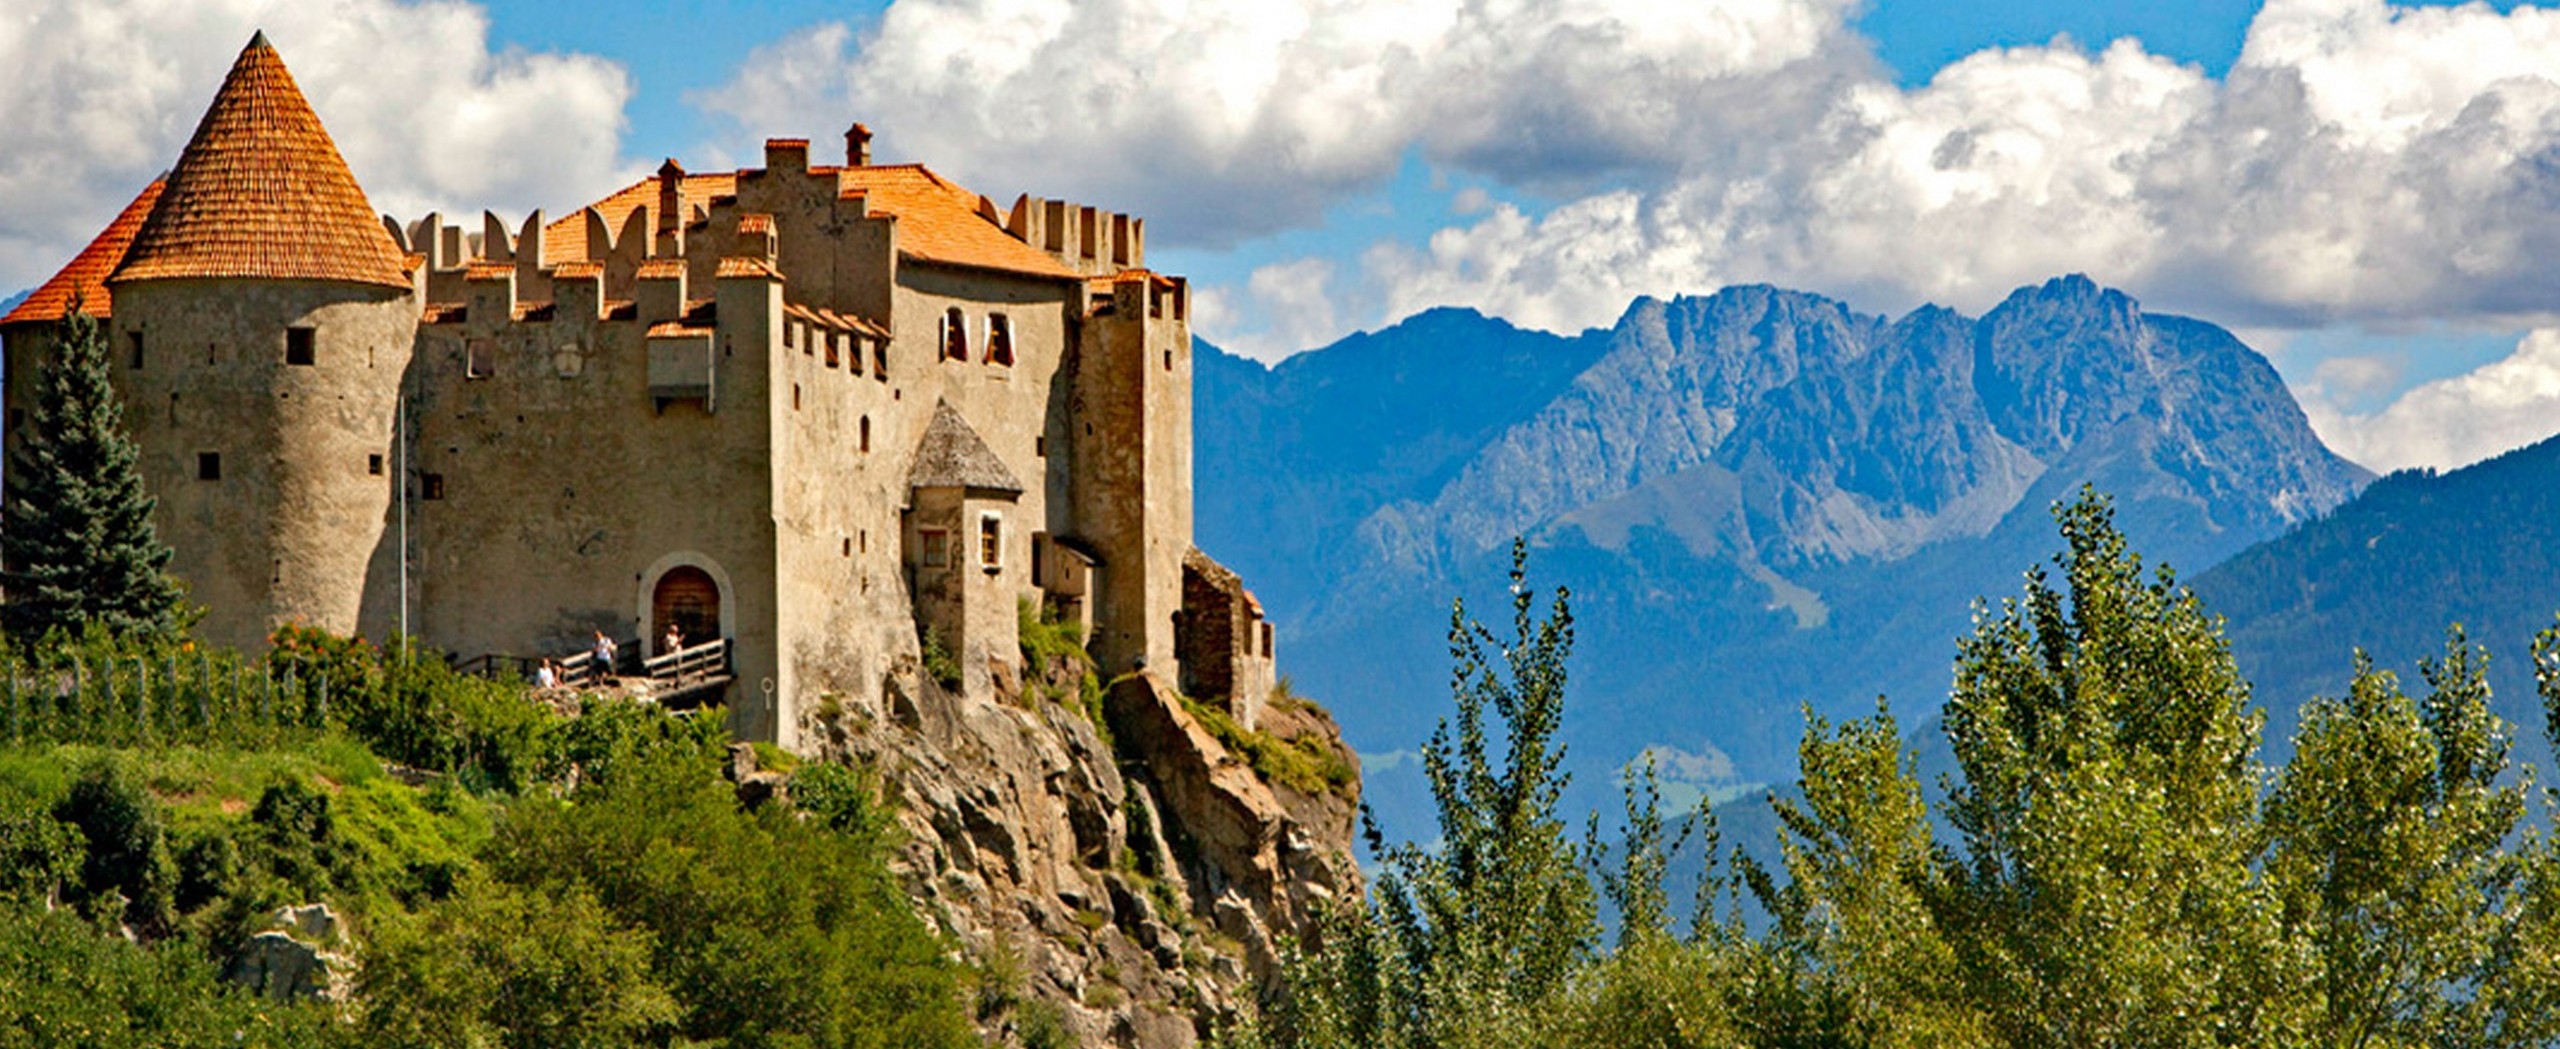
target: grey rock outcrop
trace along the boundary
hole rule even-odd
[[[225,979],[273,1001],[303,1000],[340,1001],[346,997],[352,966],[343,951],[346,941],[340,919],[326,904],[313,905],[281,908],[271,919],[272,928],[249,937],[237,950],[223,972]]]
[[[1077,702],[1080,668],[1054,668],[990,702],[963,700],[909,667],[889,681],[879,712],[849,705],[805,726],[821,760],[857,761],[876,769],[906,833],[893,865],[924,912],[972,957],[1020,980],[991,997],[1016,999],[1016,1007],[994,1009],[987,1034],[1005,1045],[1030,1009],[1052,1010],[1084,1046],[1188,1047],[1255,993],[1253,978],[1271,971],[1281,937],[1301,930],[1314,903],[1360,892],[1350,850],[1357,786],[1292,805],[1193,719],[1166,684],[1142,673],[1110,689],[1109,736]],[[1278,727],[1340,743],[1329,717],[1295,703]]]

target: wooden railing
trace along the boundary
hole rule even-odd
[[[722,638],[645,659],[642,664],[644,675],[654,680],[681,682],[726,676],[730,673],[731,642]]]
[[[640,675],[655,681],[683,684],[724,677],[731,673],[731,640],[722,638],[639,660]],[[560,671],[559,683],[566,687],[602,687],[608,677],[617,676],[632,662],[625,652],[637,652],[641,643],[636,639],[617,643],[615,667],[596,667],[592,648],[553,661]],[[455,664],[456,671],[492,678],[530,680],[542,657],[488,653]]]

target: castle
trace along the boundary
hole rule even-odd
[[[198,632],[212,643],[255,648],[288,622],[377,638],[410,634],[455,655],[578,653],[598,629],[653,654],[668,627],[724,644],[733,730],[793,746],[803,715],[829,700],[872,707],[918,683],[928,645],[956,661],[961,695],[981,697],[1020,687],[1019,608],[1074,622],[1106,675],[1143,666],[1251,722],[1271,683],[1273,632],[1237,579],[1192,547],[1192,367],[1186,282],[1145,269],[1142,220],[1030,196],[1003,207],[918,165],[873,165],[867,129],[853,125],[841,164],[815,164],[806,139],[766,141],[762,168],[691,174],[676,163],[571,215],[461,228],[434,214],[410,223],[378,216],[263,33],[241,53],[183,153],[94,242],[4,319],[6,442],[14,449],[58,321],[76,303],[104,320],[116,382],[175,573],[209,612]]]

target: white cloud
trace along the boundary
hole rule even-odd
[[[1706,0],[1675,5],[1619,0],[900,0],[862,34],[843,24],[825,25],[757,51],[728,83],[696,100],[760,133],[785,128],[817,135],[861,118],[879,131],[882,157],[923,158],[993,194],[1027,189],[1147,212],[1159,243],[1216,244],[1320,220],[1329,205],[1382,183],[1411,151],[1517,183],[1571,189],[1605,178],[1660,179],[1694,163],[1698,151],[1731,151],[1772,135],[1785,98],[1818,97],[1874,66],[1864,46],[1843,43],[1851,0]]]
[[[1737,163],[1708,155],[1668,186],[1603,192],[1533,217],[1511,209],[1435,234],[1424,247],[1384,246],[1346,293],[1377,284],[1382,316],[1434,304],[1469,304],[1556,329],[1605,322],[1630,298],[1763,280],[1843,294],[1872,308],[1902,308],[1925,300],[1981,310],[2018,285],[2073,269],[2134,290],[2150,303],[2242,324],[2299,328],[2345,319],[2549,317],[2560,303],[2539,261],[2560,253],[2560,13],[2529,9],[2395,9],[2377,0],[2274,0],[2254,22],[2242,58],[2221,82],[2123,41],[2092,55],[2069,43],[1974,53],[1913,90],[1864,81],[1798,111],[1801,132]]]
[[[155,175],[173,163],[233,60],[255,29],[267,31],[377,209],[412,218],[434,207],[469,214],[480,209],[564,208],[601,194],[627,175],[617,154],[631,85],[619,66],[593,57],[488,50],[488,21],[478,6],[453,2],[224,0],[177,5],[140,0],[25,0],[0,19],[0,112],[26,115],[0,128],[0,291],[35,283],[50,275]]]
[[[2560,328],[2529,332],[2510,356],[2461,375],[2424,383],[2407,391],[2380,411],[2357,415],[2338,409],[2317,385],[2306,390],[2302,402],[2315,430],[2333,450],[2378,472],[2411,467],[2454,468],[2560,433]]]

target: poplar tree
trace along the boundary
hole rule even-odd
[[[173,551],[157,538],[150,518],[156,501],[145,490],[137,465],[138,449],[122,428],[122,405],[110,385],[104,332],[75,299],[60,322],[51,359],[40,369],[31,417],[8,468],[8,499],[0,511],[0,625],[13,637],[31,640],[55,629],[78,630],[93,622],[116,634],[167,634],[181,628],[181,592],[164,570]]]

